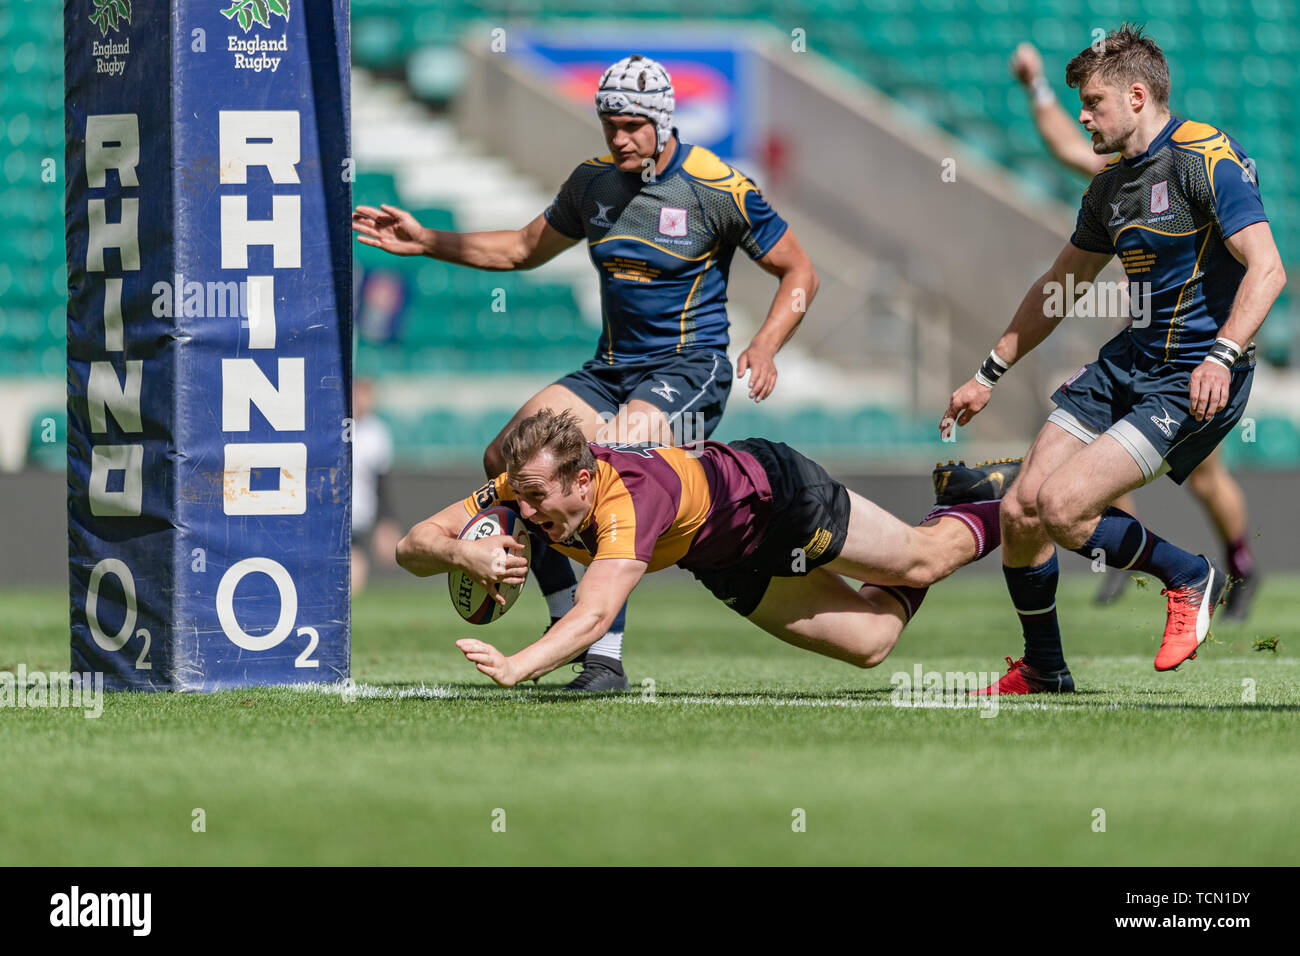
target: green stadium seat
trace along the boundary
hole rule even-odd
[[[445,46],[423,46],[413,52],[407,62],[407,80],[415,94],[422,99],[436,103],[444,103],[453,99],[463,86],[466,78],[466,71],[463,54],[455,47]]]
[[[400,20],[390,17],[366,16],[354,17],[352,28],[352,56],[357,63],[374,68],[390,67],[400,63],[404,52],[404,33]]]

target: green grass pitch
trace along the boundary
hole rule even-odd
[[[914,671],[999,671],[1004,655],[1020,656],[1018,630],[999,577],[965,573],[935,589],[890,660],[867,672],[788,647],[735,616],[691,582],[649,580],[632,598],[626,663],[637,692],[619,697],[576,699],[554,692],[568,668],[531,689],[500,691],[465,662],[451,641],[472,633],[511,651],[539,633],[544,609],[535,592],[489,628],[470,628],[453,615],[443,581],[372,589],[354,604],[353,666],[359,697],[277,688],[198,695],[111,695],[97,720],[73,710],[0,709],[0,733],[8,771],[0,779],[0,862],[5,865],[234,864],[1034,864],[1251,865],[1300,863],[1300,760],[1296,760],[1300,629],[1294,611],[1299,578],[1270,577],[1247,626],[1217,625],[1214,642],[1175,674],[1153,672],[1164,608],[1156,585],[1134,588],[1112,609],[1091,607],[1092,576],[1065,577],[1060,602],[1071,666],[1082,692],[1070,698],[1003,699],[994,718],[973,709],[893,706],[891,674]],[[66,597],[55,591],[0,593],[0,668],[67,670]],[[1255,651],[1257,639],[1279,637],[1277,651]]]

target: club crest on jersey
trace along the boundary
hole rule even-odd
[[[687,214],[685,209],[666,207],[662,207],[660,212],[659,227],[659,234],[672,237],[683,237],[687,235]]]
[[[1154,214],[1167,211],[1169,207],[1168,180],[1153,184],[1151,189],[1150,208],[1150,212]]]
[[[607,205],[596,201],[598,209],[597,214],[589,220],[593,225],[603,228],[612,228],[615,224],[608,218],[614,204]]]
[[[1172,438],[1173,432],[1171,426],[1175,424],[1175,419],[1169,415],[1166,409],[1162,406],[1161,410],[1165,418],[1159,418],[1155,415],[1150,416],[1151,421],[1158,427],[1167,438]]]

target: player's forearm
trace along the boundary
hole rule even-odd
[[[1029,289],[1007,329],[999,339],[994,348],[998,355],[1008,366],[1013,365],[1045,340],[1060,322],[1060,317],[1049,316],[1046,305],[1050,297],[1047,290],[1054,278],[1049,274],[1044,276]]]
[[[461,550],[465,543],[439,526],[430,522],[424,522],[411,529],[397,544],[396,559],[400,567],[416,576],[425,577],[447,572],[464,566],[460,560]]]
[[[508,658],[515,683],[538,678],[563,665],[591,646],[604,635],[617,612],[609,613],[601,609],[585,606],[580,602],[558,622],[553,625],[542,638]]]
[[[526,257],[526,252],[518,230],[505,230],[464,233],[440,230],[426,229],[421,240],[425,256],[459,265],[490,271],[509,271],[520,267]]]
[[[1059,162],[1086,177],[1091,178],[1104,166],[1104,159],[1097,156],[1090,144],[1079,135],[1078,127],[1069,117],[1054,97],[1050,104],[1034,105],[1034,117],[1037,128],[1048,149]]]
[[[751,343],[774,354],[795,334],[819,287],[819,280],[810,262],[806,267],[792,268],[783,275],[766,319]]]
[[[1227,338],[1238,345],[1244,350],[1257,334],[1267,315],[1286,283],[1286,276],[1281,262],[1277,261],[1265,266],[1248,268],[1239,286],[1229,318],[1219,332],[1219,337]]]

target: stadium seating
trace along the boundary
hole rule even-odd
[[[1287,172],[1300,164],[1300,143],[1291,130],[1300,84],[1288,54],[1300,45],[1300,14],[1285,0],[1132,0],[724,0],[707,7],[713,19],[762,21],[780,30],[804,27],[810,47],[948,130],[977,150],[1013,169],[1031,188],[1073,204],[1082,185],[1049,157],[1036,136],[1026,98],[1007,71],[1007,56],[1025,38],[1040,46],[1062,102],[1075,102],[1060,69],[1099,25],[1110,26],[1124,18],[1146,22],[1171,57],[1175,112],[1221,125],[1246,145],[1257,162],[1282,256],[1292,264],[1300,255],[1300,185]],[[55,0],[28,0],[0,7],[0,61],[7,65],[0,103],[0,197],[7,227],[0,230],[0,378],[64,376],[66,274],[63,235],[62,4]],[[573,368],[592,354],[595,329],[583,323],[570,286],[525,275],[474,272],[427,260],[402,260],[356,245],[358,297],[377,275],[376,299],[358,309],[358,374],[547,374]],[[406,76],[414,93],[435,104],[453,97],[464,75],[455,49],[470,23],[611,16],[608,4],[580,0],[352,0],[354,62]],[[757,433],[796,440],[811,450],[859,446],[904,448],[921,441],[930,423],[911,424],[887,409],[814,409],[793,419],[734,400],[718,438]],[[402,423],[426,458],[451,448],[476,458],[486,434],[496,433],[510,408],[469,414],[413,409]],[[1257,442],[1231,442],[1230,460],[1264,468],[1300,461],[1300,433],[1291,419],[1261,417]],[[617,14],[652,24],[699,13],[682,0],[628,0]],[[1269,358],[1286,359],[1294,337],[1285,300],[1265,327],[1261,342]],[[463,227],[450,205],[431,195],[407,204],[424,224],[443,229]],[[392,170],[365,168],[354,185],[357,195],[403,198]],[[32,456],[61,468],[62,446],[39,441],[34,422]],[[57,181],[41,179],[52,159]]]
[[[1254,158],[1266,188],[1273,228],[1285,262],[1300,260],[1300,186],[1287,173],[1300,164],[1300,142],[1289,127],[1294,102],[1300,102],[1300,78],[1288,54],[1300,45],[1300,14],[1285,0],[1257,0],[1249,4],[1220,0],[858,0],[814,0],[796,5],[788,0],[727,0],[710,4],[708,14],[717,19],[745,18],[764,21],[784,31],[797,25],[807,30],[807,44],[1024,177],[1032,188],[1074,205],[1083,188],[1079,179],[1058,167],[1040,143],[1026,99],[1006,66],[1011,51],[1023,39],[1035,43],[1043,53],[1053,87],[1069,109],[1078,96],[1064,86],[1063,66],[1091,37],[1098,25],[1115,26],[1123,19],[1146,23],[1171,61],[1174,113],[1221,126],[1244,144]],[[595,0],[563,0],[543,6],[535,0],[406,0],[353,0],[352,13],[358,34],[367,36],[364,62],[399,69],[421,44],[445,50],[471,22],[611,16],[610,7]],[[1272,361],[1288,361],[1295,334],[1290,321],[1292,292],[1287,292],[1261,334],[1261,348]],[[685,0],[633,0],[618,6],[617,16],[654,21],[699,16]],[[455,76],[438,86],[438,98],[447,96]]]
[[[0,376],[62,376],[66,277],[63,237],[62,5],[56,2],[8,4],[0,11],[0,63],[5,63],[5,78],[0,91],[0,205],[7,221],[0,231]],[[42,177],[48,169],[57,175],[52,182]]]

